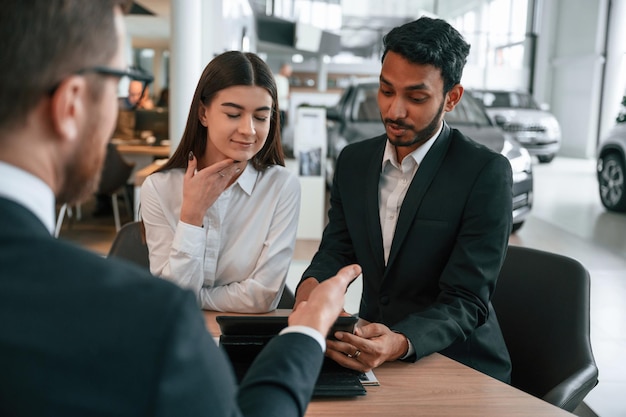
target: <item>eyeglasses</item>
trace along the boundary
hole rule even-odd
[[[73,74],[80,75],[90,73],[94,73],[106,76],[117,77],[115,78],[121,79],[127,77],[131,80],[141,81],[143,84],[143,88],[141,96],[142,98],[149,84],[153,82],[154,78],[151,74],[132,68],[122,69],[118,69],[105,66],[95,66],[93,67],[85,68],[77,71]],[[49,90],[48,94],[52,96],[60,84],[60,82]]]
[[[123,69],[117,69],[104,66],[95,66],[93,67],[87,68],[77,71],[76,74],[83,74],[91,72],[107,76],[110,76],[119,78],[128,77],[133,80],[141,81],[146,85],[150,84],[155,78],[150,74],[133,68]]]

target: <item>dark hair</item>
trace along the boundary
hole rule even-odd
[[[191,150],[198,158],[206,153],[207,137],[207,127],[203,126],[199,119],[199,109],[201,104],[208,106],[219,91],[232,86],[257,86],[267,89],[272,99],[272,110],[270,118],[270,127],[267,139],[263,147],[251,160],[253,166],[258,170],[262,170],[271,165],[284,165],[284,155],[280,140],[280,132],[276,85],[274,77],[270,69],[262,59],[253,53],[246,53],[238,51],[228,51],[219,55],[209,62],[202,73],[191,104],[188,118],[185,129],[179,145],[170,159],[159,171],[175,168],[186,168],[188,164],[188,155]]]
[[[0,128],[7,128],[23,123],[27,115],[36,105],[43,95],[47,94],[66,77],[82,69],[98,65],[106,65],[112,58],[118,49],[118,42],[114,21],[114,7],[119,5],[124,12],[130,8],[131,0],[8,0],[2,2],[0,13],[0,37],[4,45],[0,50]]]
[[[451,90],[453,86],[460,82],[470,49],[470,45],[466,42],[460,33],[444,20],[422,17],[417,20],[402,25],[391,30],[383,39],[384,52],[382,58],[382,62],[389,51],[397,53],[413,63],[431,65],[440,70],[444,84],[444,94]]]

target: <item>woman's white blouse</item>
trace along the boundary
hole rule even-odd
[[[161,276],[195,292],[202,308],[210,310],[253,313],[270,311],[276,308],[285,283],[295,244],[300,204],[300,185],[297,177],[283,166],[271,166],[260,173],[249,163],[236,182],[226,189],[204,216],[203,228],[180,222],[184,169],[174,169],[149,175],[141,187],[141,214],[146,230],[146,237],[150,255],[150,269],[153,274]]]

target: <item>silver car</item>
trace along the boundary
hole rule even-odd
[[[472,95],[482,102],[487,113],[494,123],[510,134],[542,163],[547,163],[553,160],[560,148],[561,142],[561,132],[560,125],[556,118],[549,112],[545,106],[539,106],[529,93],[516,91],[492,90],[477,90],[469,90]]]
[[[597,169],[597,173],[601,202],[608,210],[620,212],[626,212],[626,183],[625,179],[626,171],[626,123],[623,119],[618,118],[618,122],[600,142],[598,150]]]
[[[533,183],[532,160],[527,150],[505,133],[493,125],[480,103],[469,94],[465,94],[454,110],[446,114],[445,119],[450,126],[457,128],[472,139],[506,156],[511,163],[513,174],[513,233],[519,229],[530,212],[533,198]],[[378,82],[362,81],[346,87],[337,105],[327,109],[328,155],[326,170],[327,184],[332,184],[335,162],[340,152],[347,144],[371,138],[385,133],[376,99],[379,86]]]

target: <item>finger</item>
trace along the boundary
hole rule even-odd
[[[194,153],[193,155],[193,151],[190,151],[188,155],[188,166],[186,171],[185,176],[189,178],[193,177],[196,169],[197,167],[197,158],[196,160]]]
[[[355,328],[354,334],[362,338],[369,339],[381,336],[391,331],[384,325],[377,323],[371,323],[373,324],[368,324],[364,326]]]
[[[375,350],[375,346],[371,340],[364,338],[358,336],[347,332],[336,332],[334,336],[338,339],[336,343],[339,343],[337,350],[343,351],[347,354],[352,353],[356,350],[359,350],[363,352],[370,352]],[[330,343],[329,339],[326,343]]]
[[[344,353],[344,354],[348,354],[353,352],[357,350],[357,349],[354,345],[347,343],[331,339],[326,339],[327,349],[329,349]]]
[[[359,361],[358,358],[351,358],[345,355],[344,353],[333,350],[327,350],[325,355],[329,358],[336,362],[340,365],[344,367],[362,372],[367,372],[372,369],[370,366]]]
[[[199,173],[202,173],[203,176],[208,177],[219,173],[226,169],[234,164],[234,160],[230,159],[226,159],[221,161],[220,161],[213,164],[200,170]],[[226,173],[222,173],[224,177]]]
[[[225,175],[228,170],[228,168],[232,167],[235,163],[236,162],[232,159],[225,159],[214,164],[209,167],[213,172],[223,172]]]
[[[339,281],[341,286],[346,290],[349,285],[361,274],[361,267],[356,264],[352,264],[354,265],[349,265],[340,269],[336,275],[331,279]]]

